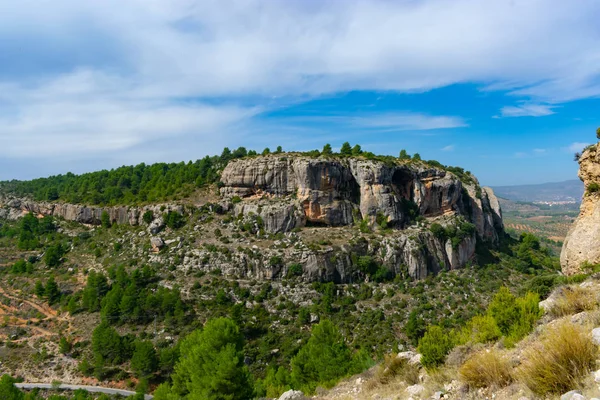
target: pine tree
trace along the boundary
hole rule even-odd
[[[131,366],[139,378],[146,378],[156,371],[158,367],[158,358],[155,349],[151,342],[147,341],[139,341],[135,343],[135,349],[131,361]]]
[[[340,150],[340,154],[344,156],[348,156],[352,155],[352,150],[351,146],[349,142],[344,142],[342,145]]]
[[[345,375],[354,369],[354,363],[352,353],[346,345],[342,336],[330,320],[324,320],[313,327],[310,339],[300,350],[296,356],[291,360],[292,370],[292,380],[296,386],[311,392],[320,384],[327,386],[335,383],[335,380]]]
[[[321,152],[321,154],[327,156],[332,155],[332,148],[330,144],[325,144]]]
[[[244,341],[238,327],[230,318],[219,318],[208,321],[202,330],[195,331],[182,341],[180,349],[182,357],[175,368],[175,372],[172,376],[173,380],[173,389],[160,388],[159,396],[154,397],[158,400],[170,399],[173,393],[182,396],[187,394],[189,399],[203,399],[210,400],[233,399],[245,400],[253,398],[254,392],[252,379],[248,369],[244,362],[243,347]]]
[[[360,145],[356,144],[352,149],[351,153],[352,153],[353,156],[358,156],[362,154],[362,150]]]
[[[57,302],[60,298],[60,292],[57,284],[53,276],[51,276],[48,281],[45,287],[44,294],[49,304],[53,304]]]

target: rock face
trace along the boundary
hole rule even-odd
[[[600,183],[600,151],[597,150],[597,146],[592,146],[583,152],[579,160],[579,176],[586,188],[586,192],[583,197],[579,215],[564,241],[561,256],[561,264],[563,273],[570,275],[580,272],[582,266],[586,263],[600,263],[600,192],[594,190],[594,186]]]
[[[99,225],[102,213],[107,212],[112,223],[120,224],[139,225],[143,223],[142,217],[145,211],[152,211],[155,216],[160,216],[163,212],[174,211],[181,213],[185,211],[183,206],[171,204],[149,206],[141,208],[121,206],[122,207],[96,207],[76,204],[60,203],[38,202],[14,198],[4,198],[0,197],[1,217],[9,219],[17,219],[30,212],[37,215],[58,217],[68,221],[72,221],[84,224],[95,225]],[[161,227],[165,225],[161,217],[158,217],[155,222]],[[156,233],[161,229],[154,229]]]
[[[239,197],[245,200],[236,206],[236,212],[245,214],[251,212],[261,216],[269,232],[285,232],[299,226],[310,225],[339,226],[350,225],[361,219],[366,219],[371,223],[384,218],[389,227],[401,229],[406,227],[415,211],[423,217],[435,217],[443,215],[461,215],[474,224],[480,237],[493,243],[498,241],[498,233],[503,231],[502,215],[498,201],[489,187],[481,189],[474,178],[469,184],[465,184],[453,174],[441,169],[418,163],[392,165],[378,161],[351,158],[343,159],[331,159],[273,155],[233,161],[223,170],[221,194],[227,198]]]

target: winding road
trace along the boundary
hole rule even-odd
[[[52,384],[44,383],[15,383],[15,387],[23,389],[36,389],[34,388],[45,389],[76,390],[81,389],[85,390],[89,392],[99,393],[103,393],[111,395],[120,395],[126,397],[131,396],[136,394],[136,392],[118,389],[104,387],[80,385],[62,384],[59,386],[53,386]],[[150,395],[144,395],[145,400],[152,400],[154,396]]]

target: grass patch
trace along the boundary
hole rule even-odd
[[[419,375],[420,369],[417,364],[411,364],[407,359],[399,357],[395,354],[390,354],[385,356],[383,361],[378,368],[372,381],[377,384],[387,384],[394,380],[399,379],[405,381],[407,384],[412,385],[419,382]]]
[[[459,370],[459,375],[462,381],[470,387],[476,388],[487,387],[492,387],[496,388],[506,386],[513,381],[511,364],[498,350],[492,349],[490,350],[483,350],[476,353],[465,362]]]
[[[598,353],[598,348],[594,344],[586,328],[567,322],[563,322],[551,328],[542,336],[540,341],[525,350],[521,367],[517,371],[516,376],[535,393],[541,395],[552,393],[563,393],[578,387],[595,366]]]
[[[555,305],[550,310],[551,315],[558,317],[575,314],[584,311],[593,310],[598,304],[595,291],[588,288],[584,288],[577,286],[572,287],[565,287],[556,301]]]

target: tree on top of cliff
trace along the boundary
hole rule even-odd
[[[399,159],[402,160],[407,160],[411,159],[411,157],[407,152],[405,149],[402,149],[399,154]]]
[[[344,142],[342,145],[340,150],[340,154],[344,156],[348,156],[352,155],[352,150],[351,146],[349,142]]]
[[[360,145],[356,144],[352,149],[351,153],[352,153],[353,156],[357,156],[362,154],[363,153],[362,149]]]
[[[600,127],[598,127],[596,131],[596,135],[599,140],[600,138]]]
[[[321,152],[322,155],[329,156],[333,154],[331,145],[328,143],[329,144],[325,144]]]

